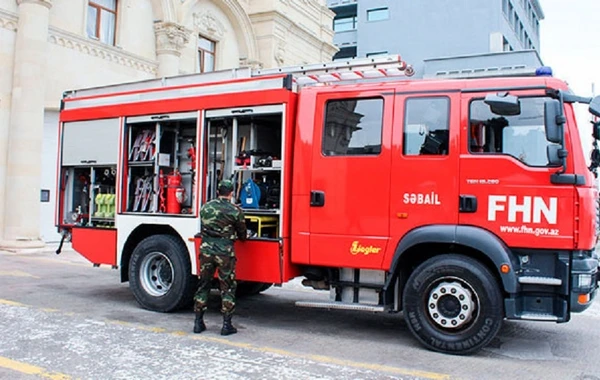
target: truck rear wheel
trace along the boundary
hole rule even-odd
[[[191,302],[197,286],[197,280],[191,274],[191,265],[189,261],[188,252],[183,242],[173,236],[167,235],[153,235],[141,241],[134,250],[131,257],[129,269],[130,288],[139,304],[146,309],[162,312],[168,312],[176,310],[185,306]]]
[[[503,301],[498,284],[490,271],[478,261],[465,256],[449,254],[431,258],[418,266],[408,279],[403,296],[404,317],[411,331],[420,342],[430,350],[452,354],[470,354],[486,346],[497,334],[501,326],[503,318]]]

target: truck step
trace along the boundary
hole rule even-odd
[[[363,311],[382,312],[386,310],[383,306],[367,305],[350,303],[336,302],[318,302],[302,301],[298,301],[294,304],[299,307],[316,308],[338,309],[345,310]]]
[[[559,286],[562,285],[562,280],[558,278],[547,277],[535,276],[522,276],[524,277],[519,277],[519,283],[524,284],[547,285]]]
[[[558,321],[558,317],[554,315],[549,314],[535,313],[525,313],[521,314],[521,319],[524,320],[545,321]]]

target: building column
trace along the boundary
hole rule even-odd
[[[179,74],[181,50],[188,42],[191,31],[181,25],[171,22],[155,22],[156,48],[156,52],[159,65],[158,66],[158,77],[174,76]]]
[[[47,47],[49,16],[52,0],[18,0],[18,25],[15,45],[12,92],[7,148],[7,164],[5,181],[0,181],[5,188],[5,199],[1,200],[4,204],[4,211],[0,216],[4,221],[2,241],[0,241],[0,248],[38,248],[46,245],[40,238],[40,191],[41,155],[43,139],[46,55]]]

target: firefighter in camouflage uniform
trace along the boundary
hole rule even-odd
[[[199,287],[195,295],[194,309],[196,316],[194,328],[194,333],[199,333],[207,329],[202,318],[206,309],[208,296],[215,271],[217,269],[221,293],[221,311],[223,315],[223,324],[220,335],[228,335],[236,333],[237,329],[230,323],[235,307],[235,297],[236,289],[235,272],[236,258],[233,246],[235,240],[245,241],[247,237],[247,231],[243,211],[232,203],[233,183],[229,180],[224,180],[219,183],[218,192],[218,197],[206,203],[200,211],[201,221],[201,244],[200,249],[201,275]]]

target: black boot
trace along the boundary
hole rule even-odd
[[[205,324],[203,320],[203,316],[204,312],[202,311],[200,312],[196,312],[196,315],[194,327],[194,333],[200,333],[206,330],[206,328]]]
[[[223,318],[223,325],[221,331],[221,335],[229,335],[237,333],[237,329],[231,324],[231,321],[232,315],[224,315]]]

